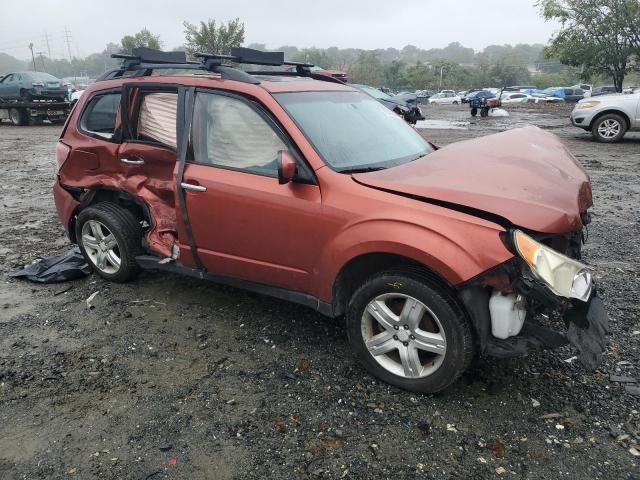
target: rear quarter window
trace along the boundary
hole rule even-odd
[[[115,132],[116,119],[120,106],[121,93],[107,93],[94,96],[90,101],[82,114],[80,122],[80,129],[85,133],[107,139],[112,139]]]

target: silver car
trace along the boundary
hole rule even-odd
[[[575,126],[591,132],[594,138],[600,142],[611,143],[620,141],[628,131],[640,131],[640,93],[633,94],[619,94],[598,96],[585,99],[577,103],[571,114],[571,122]]]

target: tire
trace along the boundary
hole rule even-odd
[[[12,124],[16,126],[23,126],[28,124],[29,119],[26,110],[22,108],[11,108],[9,111],[9,117]]]
[[[108,280],[120,283],[130,281],[136,277],[140,270],[135,258],[142,253],[142,230],[140,224],[133,214],[117,205],[109,202],[102,202],[89,207],[81,211],[76,222],[75,233],[78,244],[83,254],[94,271],[100,276]]]
[[[459,104],[456,100],[455,102],[454,100],[453,105],[458,105]]]
[[[477,108],[472,108],[471,111],[471,115],[472,117],[476,117],[478,112]]]
[[[605,143],[612,143],[619,142],[624,136],[628,128],[626,120],[620,115],[611,113],[604,115],[596,119],[592,126],[591,131],[594,138],[600,142]]]
[[[372,375],[394,386],[416,392],[433,393],[443,390],[457,380],[470,363],[473,353],[473,341],[470,325],[464,313],[442,288],[426,276],[400,271],[389,271],[374,276],[356,291],[349,302],[346,318],[348,338],[355,354]],[[401,314],[413,305],[411,312],[419,312],[413,317]],[[382,320],[377,320],[372,312],[376,313]],[[377,348],[375,356],[372,351]]]
[[[485,118],[488,117],[489,113],[489,108],[483,107],[482,109],[481,107],[480,113],[481,117]]]

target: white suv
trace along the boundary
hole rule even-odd
[[[620,141],[628,131],[640,131],[640,93],[634,94],[619,94],[599,96],[582,100],[577,103],[571,114],[571,122],[575,126],[591,132],[595,139],[601,142],[612,143]]]

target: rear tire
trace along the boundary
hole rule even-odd
[[[470,325],[464,313],[439,285],[427,276],[403,271],[390,271],[375,275],[356,291],[349,302],[346,317],[348,338],[354,351],[367,370],[375,376],[392,385],[415,392],[433,393],[443,390],[457,380],[470,363],[473,353],[473,341]]]
[[[11,108],[9,111],[9,117],[12,124],[16,126],[23,126],[28,124],[29,119],[26,110],[22,108]]]
[[[612,143],[619,142],[624,136],[628,128],[626,120],[621,115],[615,114],[607,114],[598,118],[593,124],[591,130],[593,137],[598,141],[604,143]]]
[[[489,113],[489,108],[482,108],[480,111],[480,113],[481,117],[485,118],[488,117]]]
[[[109,202],[102,202],[89,207],[81,211],[76,222],[75,233],[78,244],[89,264],[98,275],[113,282],[126,282],[135,278],[140,270],[135,258],[142,253],[142,230],[140,224],[133,214],[117,205]]]

